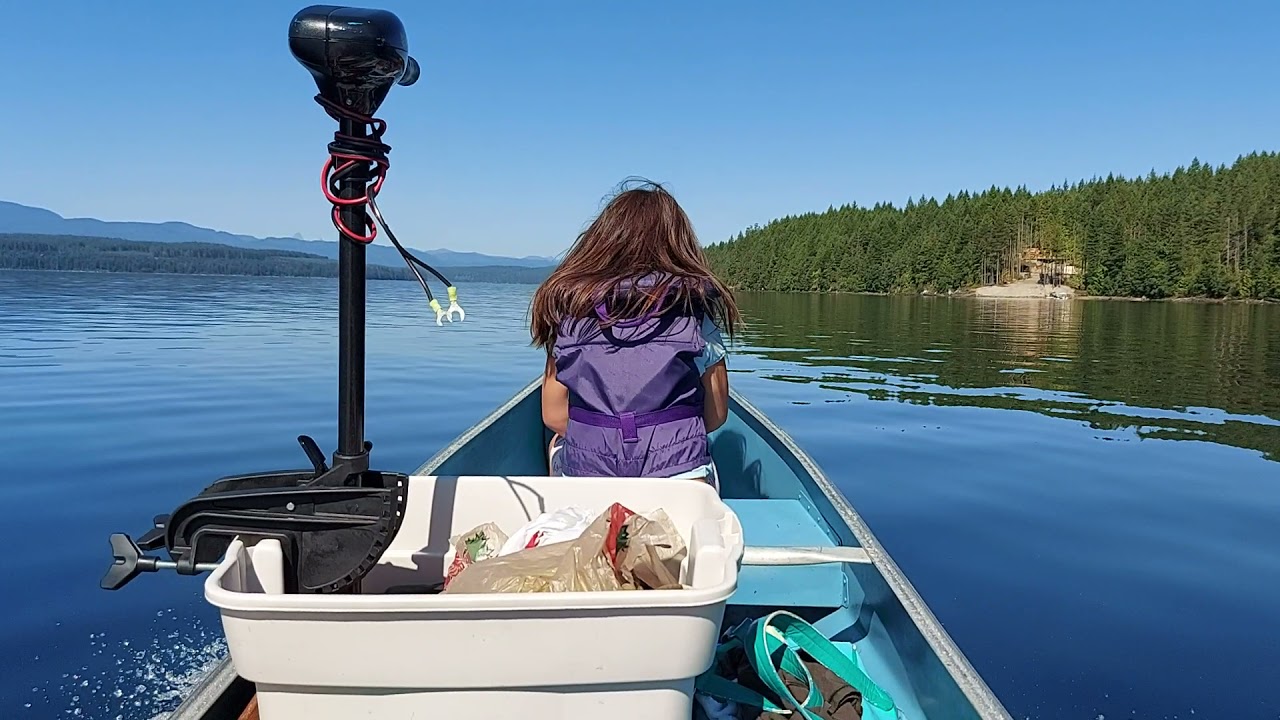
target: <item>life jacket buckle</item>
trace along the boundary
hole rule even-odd
[[[635,443],[639,441],[639,437],[637,432],[636,413],[632,412],[623,412],[618,415],[620,422],[623,439],[625,443]]]

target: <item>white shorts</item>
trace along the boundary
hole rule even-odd
[[[669,477],[685,479],[699,479],[710,484],[720,493],[720,488],[717,470],[714,461],[707,464]],[[562,467],[557,464],[557,458],[563,446],[563,438],[560,438],[561,442],[553,444],[549,451],[549,466],[552,474],[564,476]]]

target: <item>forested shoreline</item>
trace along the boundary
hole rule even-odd
[[[1280,298],[1280,152],[1243,155],[1229,167],[1203,164],[1197,160],[1170,173],[1128,179],[1114,175],[1053,187],[1042,192],[994,187],[980,193],[959,192],[941,200],[921,197],[900,208],[886,202],[867,208],[851,204],[821,212],[785,217],[706,248],[712,267],[729,285],[746,290],[863,292],[882,293],[952,292],[1016,279],[1027,249],[1058,259],[1079,271],[1066,281],[1087,295],[1156,298],[1195,297],[1249,299]]]
[[[311,254],[293,251],[250,249],[212,243],[173,243],[132,241],[119,239],[60,235],[0,234],[0,269],[255,276],[298,277],[337,277],[338,261]],[[512,266],[474,266],[441,269],[455,282],[538,283],[550,272],[550,268],[531,268]],[[414,280],[408,268],[369,264],[366,268],[368,278],[376,280]]]

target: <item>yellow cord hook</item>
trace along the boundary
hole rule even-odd
[[[443,325],[442,319],[446,317],[446,313],[442,308],[438,300],[433,297],[428,304],[435,310],[436,316],[436,322],[439,327]]]
[[[459,323],[465,319],[465,312],[461,306],[457,303],[457,288],[450,285],[447,289],[450,304],[447,310],[442,308],[438,300],[432,298],[429,303],[436,313],[436,322],[438,326],[443,326],[443,320],[448,319],[452,324],[453,318],[452,316],[455,311],[459,315],[458,319]]]
[[[452,316],[455,311],[459,314],[459,323],[465,319],[465,312],[461,306],[457,303],[457,288],[451,285],[447,289],[449,301],[449,306],[446,312],[450,321],[453,321]]]

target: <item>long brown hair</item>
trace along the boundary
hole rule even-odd
[[[534,345],[551,351],[562,319],[593,316],[595,306],[609,296],[619,283],[658,273],[661,279],[645,292],[628,292],[619,306],[610,308],[610,317],[635,317],[657,311],[657,305],[671,295],[687,309],[699,307],[732,336],[741,320],[733,295],[712,273],[687,215],[669,192],[659,184],[645,180],[636,187],[618,191],[586,230],[580,234],[560,264],[536,291],[531,302],[531,333]]]

